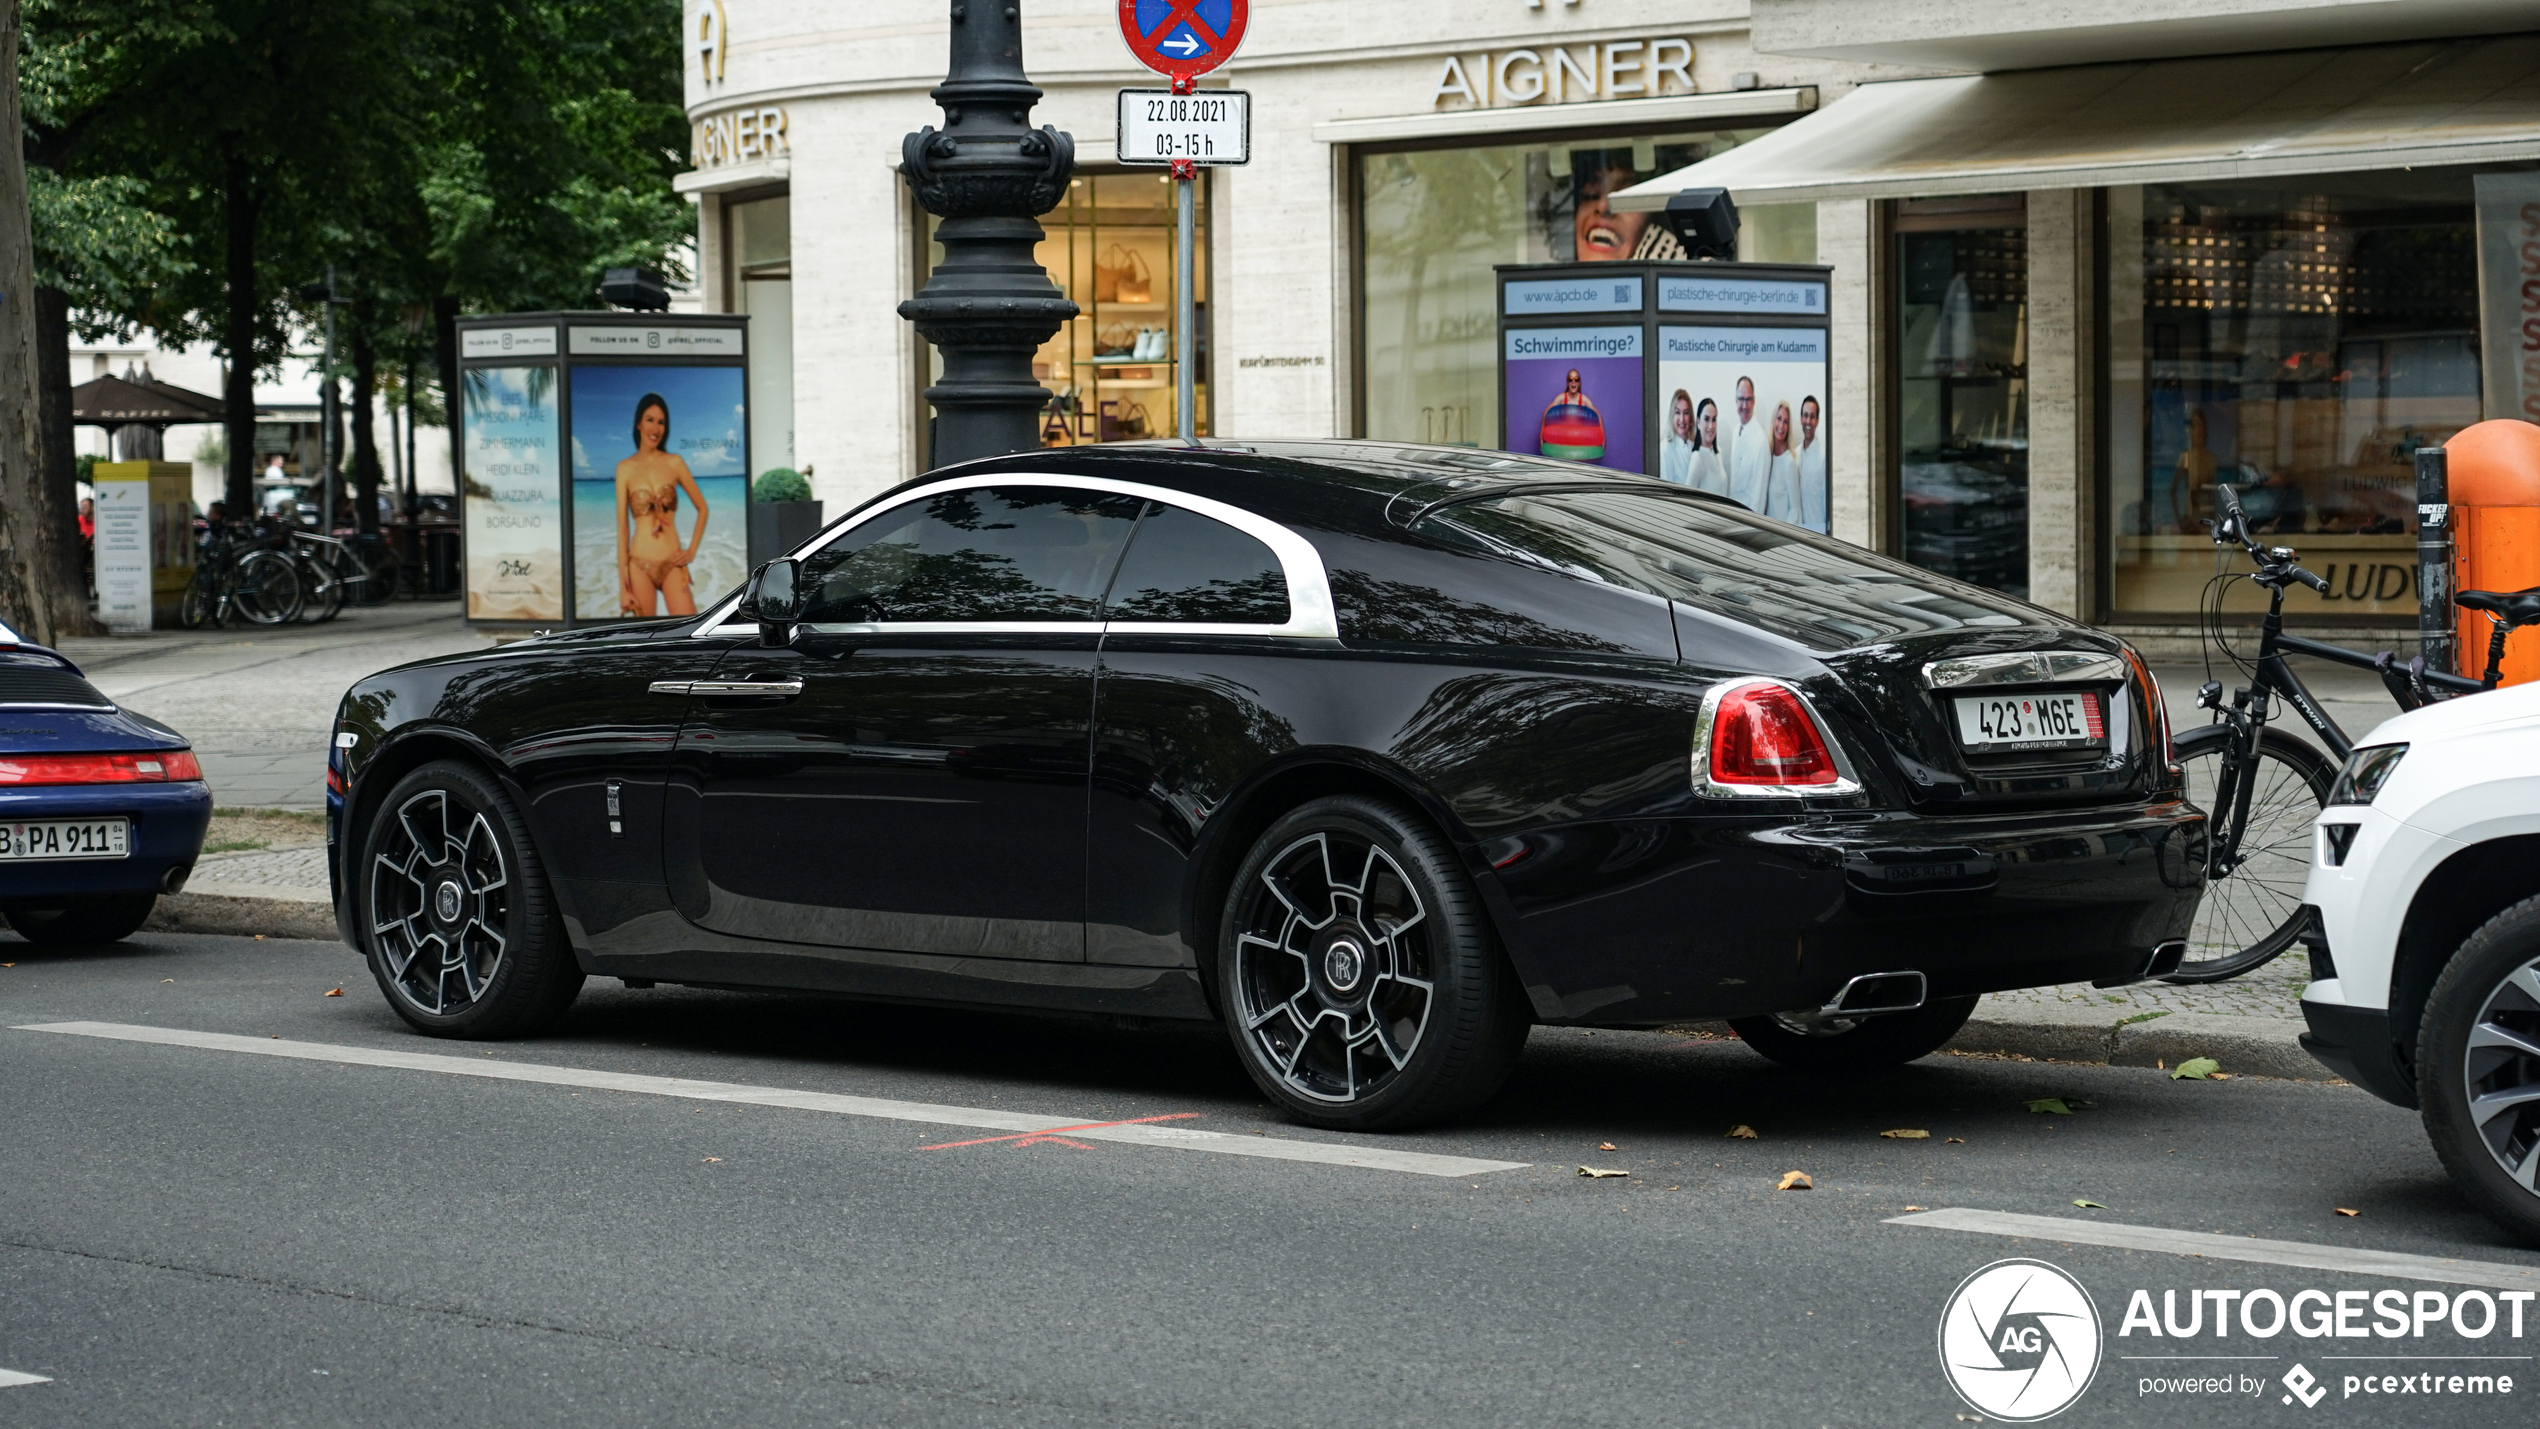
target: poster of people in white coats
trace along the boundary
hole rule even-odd
[[[1830,532],[1826,333],[1816,328],[1705,327],[1660,326],[1657,370],[1658,474],[1662,479],[1729,497],[1766,516],[1823,533]]]

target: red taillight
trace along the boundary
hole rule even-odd
[[[2164,764],[2175,766],[2178,762],[2171,726],[2164,699],[2156,678],[2136,651],[2129,647],[2125,651],[2125,657],[2137,680],[2157,739],[2154,747],[2160,750]]]
[[[42,786],[201,781],[202,775],[197,758],[188,750],[165,752],[106,754],[45,754],[0,756],[0,786]]]
[[[1712,719],[1708,776],[1713,783],[1732,786],[1808,787],[1834,785],[1841,779],[1832,750],[1796,694],[1779,684],[1757,683],[1733,688],[1722,697]]]

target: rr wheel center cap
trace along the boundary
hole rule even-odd
[[[463,892],[459,883],[454,880],[445,880],[437,885],[434,892],[434,912],[439,921],[445,923],[455,923],[459,921],[463,907]]]
[[[1365,951],[1353,940],[1345,937],[1334,940],[1326,949],[1323,959],[1323,971],[1326,981],[1335,992],[1345,994],[1355,990],[1365,973],[1367,961]]]

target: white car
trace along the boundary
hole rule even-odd
[[[2314,981],[2304,990],[2305,1046],[2326,1065],[2387,1101],[2421,1111],[2433,1145],[2456,1182],[2477,1207],[2521,1238],[2540,1244],[2540,927],[2540,684],[2449,700],[2390,720],[2357,745],[2316,823],[2305,900],[2313,909]]]

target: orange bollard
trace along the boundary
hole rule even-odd
[[[2540,425],[2513,419],[2486,420],[2459,431],[2445,444],[2457,590],[2518,591],[2540,585]],[[2484,674],[2493,625],[2485,614],[2457,611],[2456,673],[2473,678]],[[2503,683],[2510,686],[2540,679],[2540,627],[2527,627],[2510,637],[2503,667]]]

